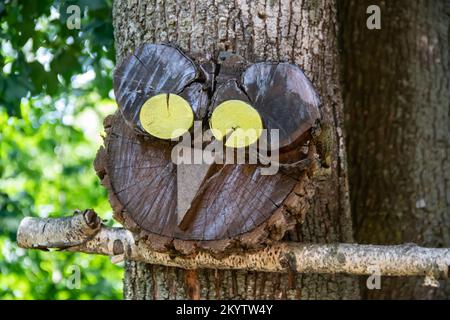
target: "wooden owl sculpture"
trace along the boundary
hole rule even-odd
[[[311,83],[297,66],[289,63],[263,62],[250,64],[238,55],[223,52],[216,61],[202,57],[189,57],[176,47],[164,44],[147,44],[138,48],[117,66],[114,76],[114,90],[119,109],[116,114],[105,119],[105,146],[99,150],[95,164],[96,170],[108,192],[115,218],[157,251],[189,254],[200,248],[216,253],[259,247],[282,238],[285,232],[303,219],[314,192],[309,181],[309,174],[315,163],[315,153],[312,135],[320,120],[319,99]],[[209,162],[205,164],[205,153],[211,156]],[[200,154],[201,164],[193,159]],[[272,165],[276,170],[268,170]]]

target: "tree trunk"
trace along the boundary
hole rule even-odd
[[[149,42],[155,43],[166,42],[175,44],[189,54],[204,54],[211,53],[216,57],[220,51],[232,51],[251,61],[267,60],[295,62],[302,68],[317,88],[322,101],[325,119],[333,128],[333,142],[331,174],[316,176],[314,183],[317,190],[313,203],[304,223],[286,236],[286,240],[306,242],[352,242],[352,229],[348,198],[347,174],[342,125],[343,121],[341,91],[338,73],[336,5],[334,1],[242,1],[238,0],[194,1],[146,1],[131,0],[127,1],[115,1],[113,10],[117,63],[128,53],[142,43]],[[180,269],[133,262],[127,262],[124,283],[124,298],[129,299],[167,299],[200,298],[204,299],[233,298],[251,299],[266,298],[288,298],[293,299],[316,298],[338,299],[359,297],[357,278],[348,276],[308,275],[259,273],[242,271],[194,270],[187,271]]]
[[[351,198],[356,238],[359,243],[392,244],[411,242],[426,246],[450,247],[450,172],[449,105],[450,101],[449,46],[448,42],[450,1],[343,1],[342,12],[342,28],[344,56],[343,67],[350,176]],[[417,279],[382,279],[381,290],[367,291],[364,296],[371,298],[449,298],[449,290],[422,287]],[[367,7],[374,4],[381,7],[381,30],[366,29]]]

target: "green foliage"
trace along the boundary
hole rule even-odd
[[[106,96],[113,85],[110,74],[114,57],[113,35],[110,0],[81,0],[77,1],[47,0],[8,0],[0,5],[0,34],[2,53],[0,60],[2,67],[0,81],[0,106],[5,106],[9,115],[20,116],[20,104],[21,98],[45,94],[56,96],[70,89],[70,83],[75,75],[91,70],[95,72],[96,78],[83,90],[96,91],[102,96]],[[67,9],[70,5],[77,5],[81,10],[81,30],[69,29],[66,24],[68,16]],[[46,59],[51,61],[40,63]]]
[[[111,0],[54,1],[44,0],[0,0],[0,274],[0,299],[121,299],[122,268],[111,264],[107,257],[80,254],[36,251],[17,248],[15,240],[18,223],[24,216],[59,216],[71,214],[74,209],[94,208],[105,219],[111,220],[111,212],[106,193],[95,174],[92,163],[100,143],[101,122],[104,116],[115,109],[114,102],[107,97],[112,87],[111,75],[114,57],[111,15]],[[81,7],[81,30],[69,30],[66,25],[67,16],[66,9],[71,3]],[[77,284],[77,271],[79,271],[79,288],[73,286]]]

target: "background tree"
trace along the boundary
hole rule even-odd
[[[449,41],[449,16],[450,0],[435,1],[343,1],[340,9],[342,30],[344,89],[352,206],[356,238],[358,243],[393,244],[412,242],[429,247],[450,247],[450,133],[449,108],[450,104]],[[383,278],[382,289],[365,292],[364,297],[375,298],[448,298],[450,293],[447,281],[447,291],[422,286],[419,279]],[[381,10],[381,30],[370,30],[365,27],[367,6],[378,4]]]

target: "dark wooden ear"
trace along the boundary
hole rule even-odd
[[[147,44],[138,48],[131,54],[124,59],[116,69],[114,75],[114,93],[121,112],[127,123],[132,125],[132,127],[140,127],[139,114],[141,107],[145,101],[155,94],[164,93],[172,93],[179,94],[189,86],[198,76],[198,69],[194,62],[176,47],[164,44]]]
[[[241,80],[242,87],[245,91],[253,107],[258,110],[263,120],[266,130],[279,129],[280,146],[280,150],[288,150],[296,146],[303,141],[305,136],[320,117],[320,112],[319,108],[320,102],[319,98],[312,84],[307,78],[299,67],[293,64],[287,63],[280,63],[262,62],[251,65],[243,74]]]

